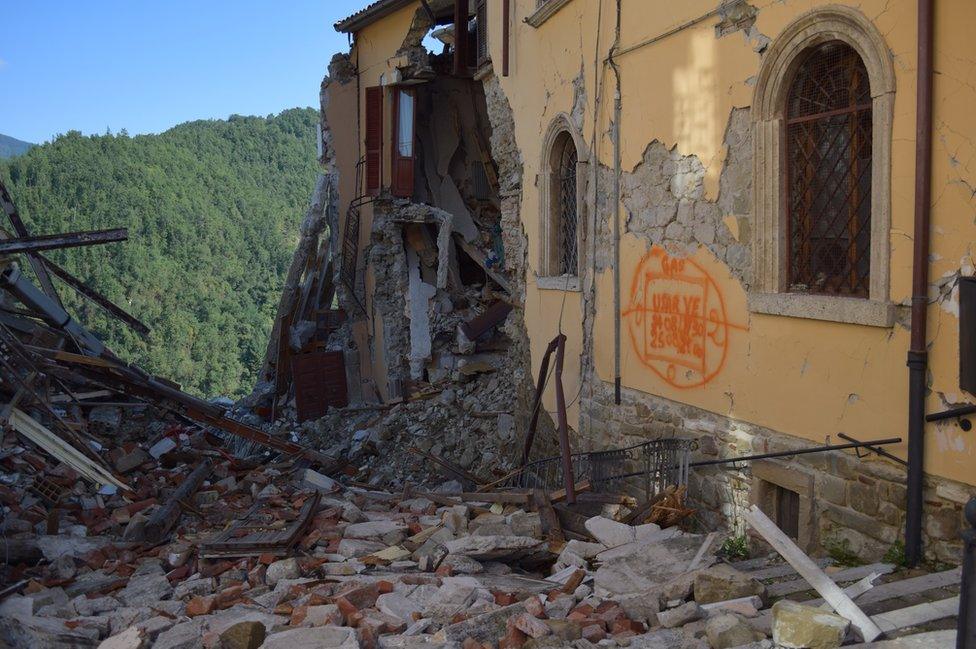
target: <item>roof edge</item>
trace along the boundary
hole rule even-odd
[[[359,11],[345,18],[334,23],[335,31],[342,33],[354,33],[397,10],[412,4],[418,0],[377,0]]]

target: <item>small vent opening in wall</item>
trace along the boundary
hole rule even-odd
[[[777,525],[786,535],[795,540],[799,537],[799,520],[800,498],[798,493],[778,485],[774,485],[775,517],[775,521]]]

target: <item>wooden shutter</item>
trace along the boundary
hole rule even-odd
[[[381,187],[382,169],[383,115],[383,88],[380,86],[366,87],[365,102],[366,102],[365,111],[366,120],[365,133],[366,165],[365,175],[366,179],[366,193],[375,195],[379,193]]]
[[[399,88],[394,88],[393,114],[392,163],[391,193],[396,197],[409,198],[413,196],[414,186],[415,146],[416,99],[413,89]],[[411,139],[410,150],[410,155],[403,155],[400,149],[401,135],[400,131],[402,103],[400,97],[405,94],[410,96],[411,110],[409,129],[410,133],[403,136]]]
[[[476,9],[476,39],[477,65],[480,67],[489,61],[487,25],[487,0],[477,0]]]
[[[348,405],[344,354],[340,351],[320,351],[311,353],[299,354],[292,357],[292,374],[295,387],[296,407],[299,422],[318,419],[327,414],[329,407],[343,408]]]

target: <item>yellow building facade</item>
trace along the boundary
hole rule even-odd
[[[901,437],[883,448],[897,458],[907,459],[909,374],[916,172],[918,2],[910,0],[752,2],[611,0],[471,0],[467,23],[472,34],[464,72],[418,63],[438,27],[453,29],[456,3],[377,2],[336,26],[355,37],[349,54],[336,61],[323,89],[323,110],[341,190],[339,236],[356,248],[361,316],[352,322],[360,399],[385,399],[402,395],[388,380],[400,354],[386,344],[392,319],[376,316],[372,301],[383,279],[369,260],[378,201],[357,208],[358,236],[348,236],[350,206],[365,193],[369,87],[384,88],[387,112],[401,87],[420,100],[438,77],[462,76],[484,100],[505,258],[515,317],[526,347],[523,382],[538,373],[546,348],[557,333],[566,335],[565,386],[574,450],[602,450],[660,437],[692,438],[699,458],[714,459],[840,443]],[[973,273],[976,167],[974,3],[937,2],[932,32],[934,59],[925,413],[936,413],[974,402],[962,384],[960,344],[975,333],[960,328],[960,288]],[[796,536],[809,549],[838,546],[866,556],[880,556],[904,537],[907,469],[895,460],[837,451],[693,470],[689,488],[705,523],[738,525],[741,507],[783,499],[799,509]],[[924,424],[924,545],[927,556],[956,561],[962,506],[976,490],[976,438],[962,416]],[[397,181],[397,156],[380,147],[380,197]],[[383,142],[394,143],[394,120],[382,118]],[[551,383],[542,398],[547,411],[556,409]],[[448,32],[446,53],[459,48]]]

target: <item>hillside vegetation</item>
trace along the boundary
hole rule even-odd
[[[228,120],[187,122],[160,134],[130,137],[124,133],[87,137],[72,131],[11,160],[0,161],[0,172],[32,234],[128,227],[129,242],[50,252],[50,257],[153,328],[147,341],[64,287],[60,289],[70,311],[108,343],[119,355],[202,396],[239,395],[250,389],[260,368],[275,307],[317,172],[315,139],[317,115],[313,109],[292,109],[267,118],[232,116]]]
[[[0,133],[0,159],[14,157],[22,154],[34,146],[32,143],[26,142]]]

